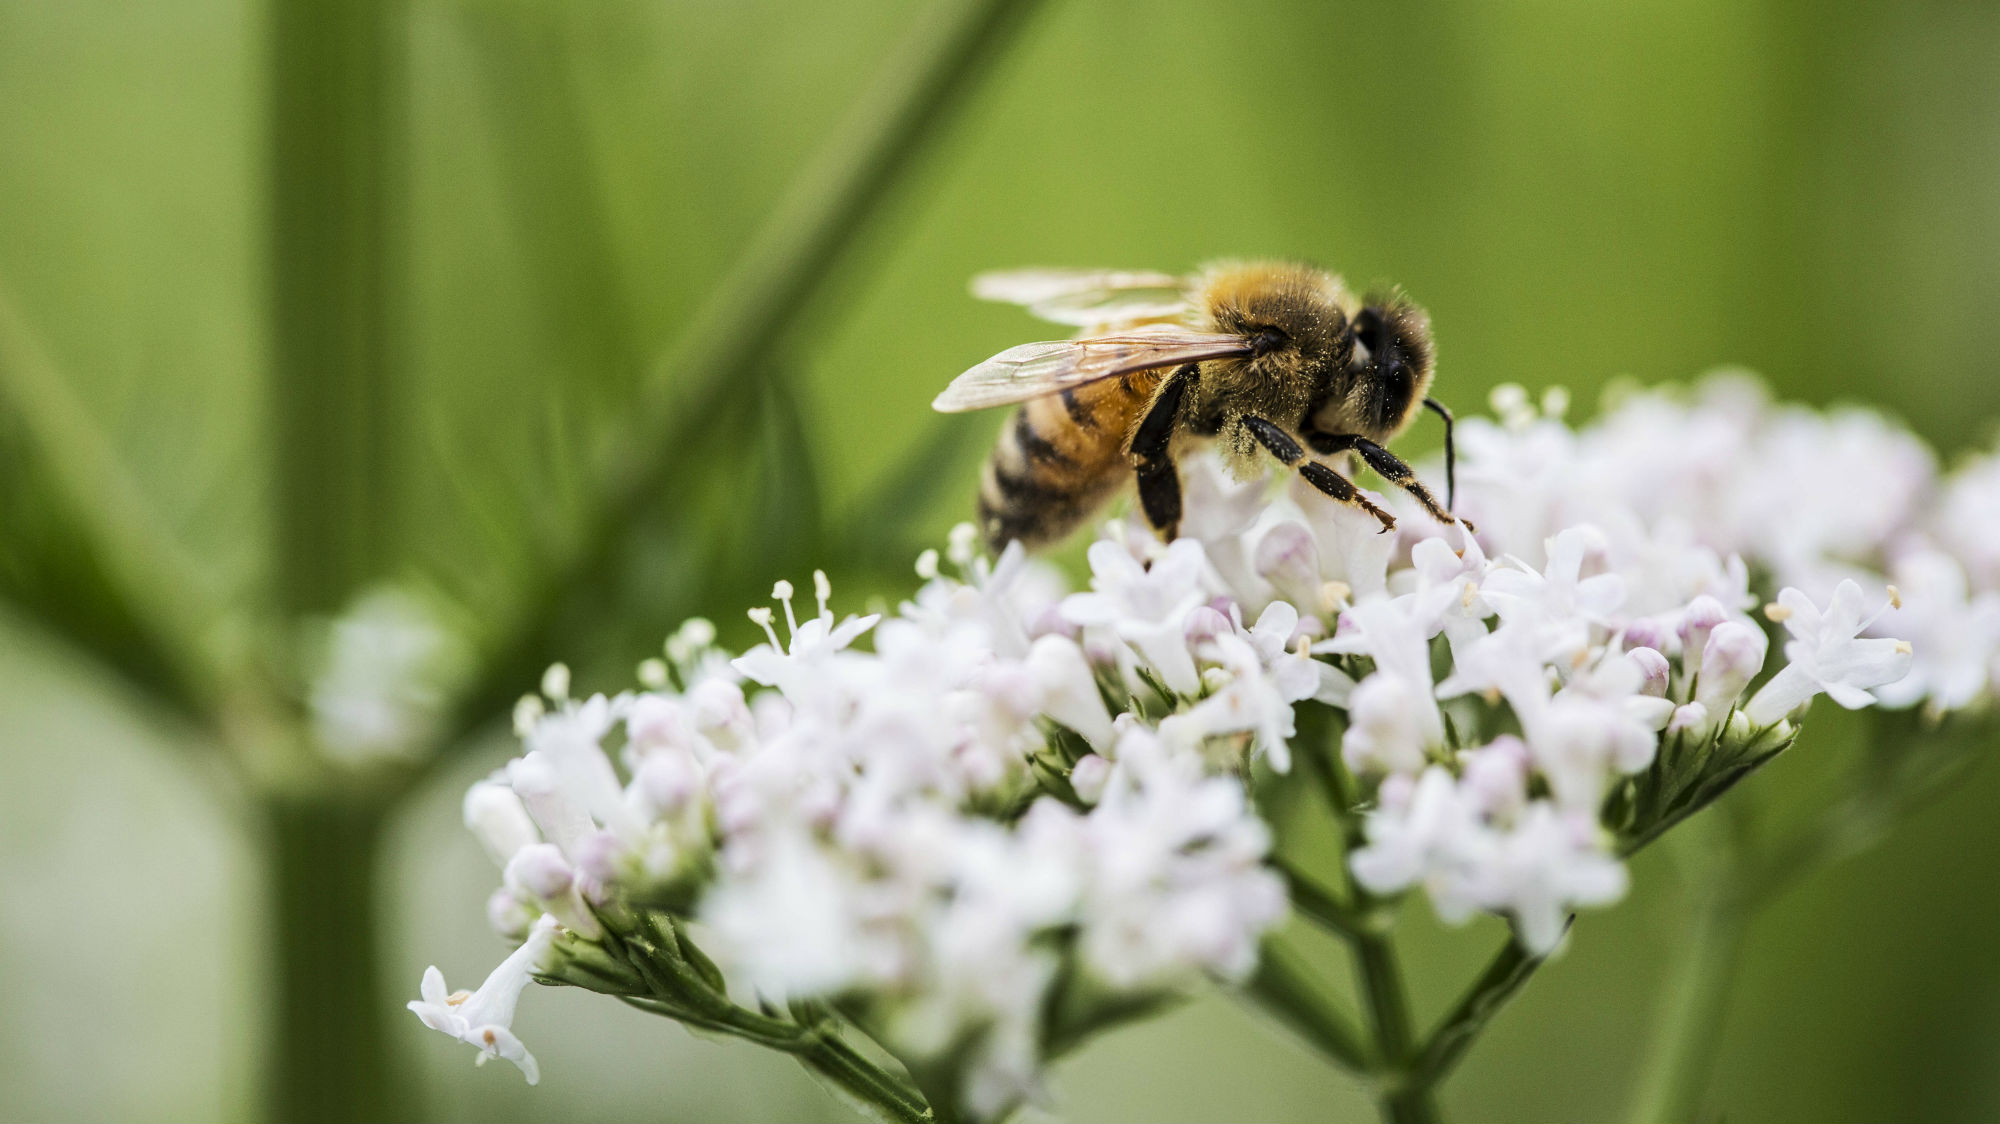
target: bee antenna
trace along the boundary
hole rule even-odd
[[[1455,470],[1454,417],[1447,407],[1435,399],[1427,397],[1423,401],[1423,406],[1437,414],[1442,419],[1445,429],[1444,447],[1446,462],[1447,492],[1447,512],[1451,511],[1455,503]]]

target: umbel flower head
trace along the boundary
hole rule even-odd
[[[801,620],[789,582],[751,615],[768,639],[733,660],[699,620],[678,631],[632,691],[572,699],[565,671],[516,711],[525,753],[468,793],[464,817],[503,872],[489,915],[522,949],[474,996],[454,1002],[429,976],[417,1012],[428,1024],[535,1071],[511,1030],[512,999],[529,973],[793,1052],[851,1092],[873,1097],[852,1063],[816,1054],[845,1029],[869,1035],[900,1062],[924,1097],[971,1117],[998,1117],[1042,1095],[1046,1065],[1088,1035],[1208,981],[1243,982],[1288,906],[1259,802],[1267,787],[1337,775],[1335,812],[1356,830],[1344,862],[1363,891],[1384,899],[1419,892],[1446,922],[1499,914],[1531,954],[1554,948],[1573,913],[1617,902],[1629,884],[1623,860],[1791,744],[1811,699],[1949,710],[1986,705],[2000,662],[2000,489],[1989,457],[1940,482],[1926,449],[1876,414],[1774,407],[1747,380],[1723,377],[1688,393],[1636,393],[1581,430],[1511,390],[1463,427],[1460,507],[1481,530],[1439,527],[1398,496],[1373,498],[1401,516],[1395,533],[1308,490],[1231,484],[1212,459],[1188,459],[1186,538],[1162,544],[1130,520],[1113,519],[1090,548],[1084,589],[1012,546],[998,558],[974,557],[969,527],[918,560],[919,588],[891,613],[840,617],[826,575],[813,575],[815,613]]]

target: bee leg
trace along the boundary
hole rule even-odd
[[[1403,489],[1419,502],[1431,516],[1441,524],[1450,525],[1457,521],[1452,514],[1439,504],[1406,463],[1378,444],[1358,435],[1338,435],[1309,430],[1304,436],[1315,452],[1325,456],[1347,451],[1356,452],[1370,468],[1388,482]]]
[[[1338,502],[1361,509],[1377,519],[1384,534],[1396,526],[1394,517],[1371,502],[1350,482],[1328,466],[1307,459],[1298,442],[1274,423],[1259,417],[1247,416],[1243,420],[1253,437],[1283,463],[1298,470],[1308,483]]]
[[[1130,452],[1136,468],[1140,503],[1148,521],[1163,540],[1171,541],[1177,536],[1182,510],[1181,490],[1177,469],[1170,455],[1170,448],[1182,402],[1189,387],[1198,376],[1198,364],[1189,363],[1176,370],[1157,391],[1147,413],[1134,432]]]

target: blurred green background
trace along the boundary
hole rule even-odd
[[[1569,385],[1585,409],[1609,378],[1685,379],[1721,362],[1757,368],[1787,397],[1884,405],[1948,453],[1988,441],[2000,391],[2000,7],[1982,4],[1564,0],[1211,4],[1048,0],[1004,36],[888,184],[777,346],[711,400],[680,392],[702,380],[664,360],[817,150],[870,128],[870,88],[937,14],[919,0],[712,4],[659,0],[421,0],[321,5],[301,0],[0,0],[0,953],[0,1118],[212,1119],[343,1106],[310,1079],[273,1093],[274,1056],[363,1011],[387,1020],[381,1056],[323,1058],[336,1084],[357,1064],[374,1076],[372,1111],[434,1119],[623,1120],[849,1118],[792,1063],[571,992],[533,991],[516,1025],[546,1074],[533,1090],[400,1012],[426,963],[471,983],[504,953],[482,920],[495,873],[456,821],[463,785],[509,755],[489,717],[534,680],[532,660],[571,658],[584,688],[614,687],[682,616],[710,613],[739,641],[742,606],[824,560],[843,603],[905,587],[909,557],[964,515],[994,415],[949,428],[927,401],[959,369],[1038,330],[1016,311],[972,303],[963,283],[977,269],[1034,263],[1181,269],[1218,255],[1292,255],[1407,287],[1435,316],[1445,400],[1476,410],[1493,384]],[[2000,1117],[2000,770],[1984,764],[1877,850],[1812,878],[1751,929],[1709,1099],[1718,1118],[1783,1120]],[[1465,1120],[1601,1119],[1623,1108],[1695,877],[1668,847],[1640,859],[1630,900],[1580,921],[1571,946],[1501,1018],[1444,1092],[1446,1111]],[[327,779],[279,751],[295,703],[292,616],[329,612],[384,578],[432,591],[486,652],[530,604],[550,606],[462,715],[466,735],[430,767]],[[1367,1096],[1261,1020],[1218,998],[1095,1045],[1057,1071],[1058,1117],[1077,1119],[1370,1119]],[[639,400],[679,418],[664,475],[618,516],[578,598],[538,592],[591,526],[594,482],[620,464]],[[1427,1013],[1445,1005],[1497,941],[1497,926],[1447,932],[1411,910],[1413,988]],[[1820,713],[1802,748],[1754,782],[1756,801],[1807,791],[1860,728]],[[176,668],[175,637],[194,636],[215,667],[255,669],[218,686]],[[753,323],[721,343],[767,343]]]

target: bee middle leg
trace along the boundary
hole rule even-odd
[[[1172,459],[1170,449],[1182,403],[1189,387],[1198,377],[1199,364],[1189,363],[1176,370],[1156,392],[1146,414],[1133,434],[1130,451],[1136,470],[1139,499],[1147,520],[1163,540],[1171,542],[1177,535],[1182,511],[1182,494],[1177,468]]]
[[[1330,467],[1307,459],[1301,445],[1281,428],[1266,419],[1250,416],[1243,420],[1253,437],[1284,464],[1297,469],[1306,481],[1337,502],[1357,508],[1377,518],[1383,533],[1393,530],[1397,522],[1394,517],[1374,504],[1351,483]]]
[[[1449,525],[1457,521],[1451,513],[1436,502],[1435,498],[1421,482],[1408,464],[1378,444],[1358,435],[1338,435],[1310,429],[1303,436],[1316,453],[1328,455],[1349,451],[1357,453],[1368,466],[1385,480],[1409,493],[1439,523]]]

